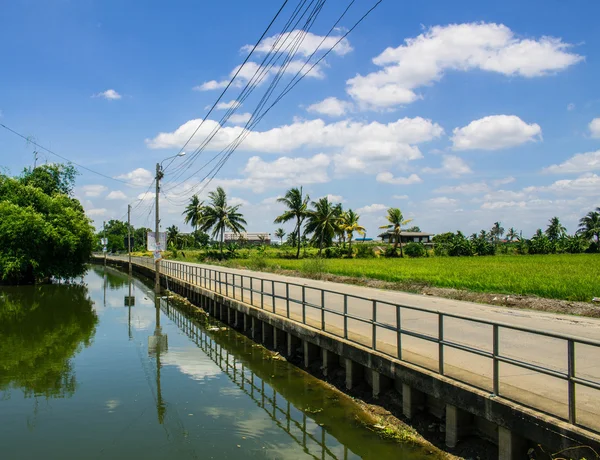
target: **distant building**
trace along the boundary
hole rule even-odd
[[[400,233],[400,240],[401,244],[406,244],[412,242],[427,244],[432,244],[431,238],[434,234],[423,232],[410,232],[404,231]],[[393,230],[389,230],[379,235],[378,235],[382,240],[383,243],[393,243],[395,240],[395,236]]]
[[[263,232],[257,232],[253,233],[249,232],[236,233],[230,232],[224,232],[224,239],[225,243],[252,244],[263,244],[270,245],[271,241],[270,234]]]

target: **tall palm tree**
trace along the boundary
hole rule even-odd
[[[344,211],[341,203],[339,203],[334,206],[334,212],[338,219],[338,227],[335,233],[338,237],[338,243],[345,246],[346,237],[346,233],[341,224],[345,216],[345,211]]]
[[[310,204],[315,208],[309,211],[308,217],[305,229],[307,233],[313,233],[313,242],[319,244],[319,255],[321,255],[324,241],[331,241],[337,232],[339,227],[339,210],[329,201],[327,197],[323,197],[317,201]]]
[[[176,248],[177,249],[178,248],[180,243],[181,243],[181,234],[177,226],[173,225],[167,228],[167,246],[172,246]]]
[[[274,220],[274,223],[280,224],[285,223],[296,218],[296,226],[294,230],[295,238],[297,245],[297,259],[300,256],[302,224],[308,215],[308,209],[309,195],[303,196],[302,186],[301,188],[294,187],[287,191],[284,197],[278,198],[278,202],[285,204],[288,209]]]
[[[356,232],[361,235],[365,235],[365,228],[358,223],[360,216],[350,209],[343,214],[340,220],[340,226],[343,230],[347,236],[348,244],[348,253],[352,256],[352,245],[353,233]]]
[[[394,251],[396,251],[398,246],[400,242],[400,237],[402,230],[402,226],[406,225],[412,221],[412,219],[407,219],[405,220],[401,211],[399,208],[388,208],[386,219],[388,220],[389,224],[379,227],[382,229],[393,229],[394,237]],[[403,258],[403,251],[401,243],[400,245],[400,254]]]
[[[185,224],[190,224],[196,231],[201,220],[204,207],[204,202],[200,201],[198,195],[193,195],[191,198],[189,203],[186,207],[182,214],[185,216],[184,221]]]
[[[591,241],[595,236],[596,240],[596,244],[600,245],[600,206],[594,211],[590,211],[587,215],[580,219],[578,233],[582,234]]]
[[[563,226],[558,217],[554,217],[550,219],[549,224],[545,232],[548,237],[550,241],[555,242],[566,235],[566,228]]]
[[[511,242],[514,240],[519,238],[519,235],[513,226],[508,231],[506,235],[507,235],[507,239]]]
[[[278,228],[275,232],[275,236],[280,239],[280,244],[282,244],[283,240],[284,236],[285,238],[286,233],[283,228]]]
[[[502,227],[500,222],[495,222],[490,232],[494,239],[496,244],[498,244],[500,238],[504,233],[504,228]]]
[[[219,236],[219,242],[221,257],[223,253],[223,245],[224,233],[227,228],[237,234],[245,231],[244,225],[247,224],[242,214],[238,212],[241,205],[231,206],[227,205],[227,197],[225,192],[222,187],[217,187],[216,191],[209,192],[209,204],[204,207],[203,216],[200,223],[200,230],[207,232],[212,229],[212,234],[213,238]]]

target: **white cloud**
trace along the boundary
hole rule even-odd
[[[352,103],[340,100],[334,97],[329,97],[319,102],[311,105],[307,109],[308,112],[314,112],[334,117],[338,117],[344,115],[352,109],[353,105]]]
[[[569,103],[567,106],[567,110],[569,111],[573,111],[575,108],[576,107],[574,103]]]
[[[249,181],[248,185],[256,189],[261,189],[276,184],[288,186],[318,183],[324,183],[329,181],[327,170],[331,160],[326,154],[318,154],[310,158],[297,158],[281,157],[272,162],[266,162],[257,156],[251,157],[248,161],[243,171]]]
[[[600,138],[600,117],[594,119],[588,124],[591,136],[591,137],[596,138]]]
[[[409,198],[408,195],[393,195],[392,198],[398,200],[404,200]]]
[[[388,207],[388,206],[381,204],[371,204],[357,209],[357,213],[362,214],[375,213],[379,213],[387,211]]]
[[[543,169],[543,172],[556,174],[581,173],[592,172],[590,171],[600,170],[600,150],[597,151],[577,154],[568,159],[564,162],[560,164],[555,164]]]
[[[152,182],[154,178],[154,174],[147,170],[143,168],[138,168],[130,172],[122,175],[116,176],[117,179],[125,180],[129,182],[134,185],[149,186]]]
[[[541,129],[539,125],[534,123],[530,124],[526,123],[518,117],[513,115],[492,115],[473,121],[468,125],[461,128],[454,128],[452,139],[454,150],[470,150],[474,149],[489,150],[496,150],[504,148],[513,147],[528,142],[541,140]]]
[[[106,197],[107,200],[125,200],[128,198],[127,197],[122,191],[118,190],[116,191],[111,191]]]
[[[398,185],[408,185],[422,182],[422,180],[417,174],[412,174],[408,177],[394,177],[392,173],[388,172],[382,172],[375,177],[378,182],[391,184]]]
[[[118,92],[113,89],[108,89],[108,90],[93,95],[92,97],[100,97],[109,100],[117,100],[122,98],[122,97]]]
[[[235,99],[227,102],[219,102],[215,107],[215,109],[220,110],[224,110],[229,109],[234,107],[238,107],[242,105]],[[205,109],[209,109],[211,107],[210,105],[205,107]]]
[[[252,115],[249,113],[234,114],[229,117],[228,121],[233,124],[245,124],[250,120]]]
[[[439,168],[433,168],[429,167],[423,168],[423,173],[431,173],[435,174],[442,173],[451,177],[458,177],[462,175],[469,174],[473,172],[466,162],[460,158],[456,156],[452,155],[444,155],[442,161],[442,166]]]
[[[221,89],[226,87],[228,83],[228,80],[219,81],[213,80],[211,80],[194,87],[193,90],[198,91],[208,91],[217,89]]]
[[[512,176],[509,176],[507,177],[491,181],[494,186],[504,185],[515,182],[516,179]]]
[[[91,208],[93,209],[88,209],[86,212],[88,216],[102,216],[106,214],[107,210],[108,209],[102,208]]]
[[[528,192],[532,192],[536,191],[543,192],[550,192],[561,196],[565,194],[573,194],[579,196],[598,196],[598,192],[600,189],[600,176],[592,173],[586,173],[575,179],[567,179],[559,180],[548,186],[536,186],[523,189]]]
[[[437,197],[426,200],[425,203],[431,206],[436,207],[442,207],[455,206],[458,202],[458,200],[454,199],[443,196],[441,197]]]
[[[327,197],[328,201],[334,203],[343,203],[345,202],[344,198],[340,195],[335,195],[329,194],[322,197],[320,198]]]
[[[298,54],[305,56],[309,56],[316,50],[326,50],[334,46],[341,36],[330,35],[328,37],[316,35],[312,33],[297,29],[283,34],[279,34],[263,39],[256,48],[255,52],[262,53],[285,51],[289,50],[288,43],[297,43],[295,49]],[[332,52],[341,56],[345,55],[353,50],[348,40],[344,38],[334,47]],[[254,45],[246,45],[241,48],[242,53],[251,51]]]
[[[490,187],[484,182],[478,182],[474,183],[462,183],[458,185],[454,186],[444,186],[434,189],[434,193],[449,194],[458,194],[473,195],[486,192],[490,190]]]
[[[383,69],[363,76],[359,75],[347,81],[347,92],[364,108],[380,109],[413,102],[421,97],[415,90],[441,80],[447,70],[467,71],[475,69],[499,73],[510,76],[537,77],[555,73],[581,61],[583,57],[570,52],[572,45],[562,42],[559,38],[543,37],[538,40],[519,38],[507,26],[481,22],[432,27],[418,37],[406,39],[404,44],[394,48],[388,48],[372,61]]]
[[[96,197],[98,196],[108,189],[107,187],[102,185],[96,184],[92,185],[88,185],[82,186],[82,188],[83,192],[86,197]]]

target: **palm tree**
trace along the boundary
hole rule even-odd
[[[483,229],[482,229],[479,234],[479,238],[483,239],[484,240],[488,240],[490,239],[490,235]],[[491,235],[491,232],[490,233]]]
[[[514,240],[519,238],[519,234],[517,232],[514,228],[515,227],[512,227],[508,230],[507,235],[507,239],[511,242]]]
[[[219,242],[221,257],[223,253],[223,245],[224,233],[227,228],[237,234],[245,231],[244,225],[247,224],[242,214],[237,211],[241,205],[231,206],[227,205],[227,197],[225,192],[222,187],[217,187],[217,190],[209,193],[209,204],[204,207],[203,216],[199,225],[202,231],[207,232],[212,229],[212,238],[219,236]]]
[[[297,259],[300,255],[301,239],[301,234],[302,224],[304,220],[308,215],[308,209],[309,195],[303,196],[302,187],[298,188],[294,187],[287,191],[284,197],[278,198],[277,201],[286,205],[288,209],[274,220],[276,224],[285,223],[296,218],[296,226],[294,230],[295,238],[297,245]]]
[[[326,196],[310,204],[315,208],[309,211],[307,223],[305,229],[307,233],[313,233],[313,243],[319,242],[319,255],[321,255],[324,241],[330,241],[338,231],[339,221],[339,212],[336,206],[333,206]]]
[[[190,224],[196,230],[202,218],[202,214],[204,209],[204,202],[201,202],[198,195],[193,195],[189,203],[182,214],[185,216],[184,221],[185,224]]]
[[[600,206],[594,211],[590,211],[587,215],[580,219],[579,224],[580,226],[577,233],[582,234],[591,241],[595,236],[596,240],[596,244],[600,246]]]
[[[550,219],[549,224],[545,232],[551,242],[555,242],[566,235],[566,229],[561,223],[558,217],[554,217]]]
[[[346,233],[341,224],[345,216],[345,211],[344,211],[341,203],[339,203],[334,206],[334,211],[338,219],[338,227],[335,233],[337,234],[338,238],[338,244],[345,246]]]
[[[394,237],[394,244],[393,248],[395,253],[400,242],[400,237],[402,230],[402,226],[406,225],[412,221],[412,219],[405,220],[401,211],[399,208],[388,208],[386,219],[388,220],[389,224],[379,227],[382,229],[393,229]],[[403,258],[403,251],[401,243],[400,245],[400,254]]]
[[[167,246],[168,246],[172,245],[173,247],[178,248],[179,244],[181,241],[181,235],[177,226],[173,225],[172,226],[167,228]]]
[[[284,243],[283,242],[283,238],[285,237],[286,233],[283,228],[278,228],[275,232],[275,236],[280,239],[280,244]]]
[[[348,251],[349,255],[352,255],[352,242],[353,234],[355,231],[361,235],[365,235],[365,228],[358,223],[360,216],[350,209],[343,214],[340,220],[340,226],[343,230],[347,236],[348,242]]]
[[[502,227],[500,222],[495,222],[490,232],[494,239],[496,244],[498,244],[500,238],[504,233],[504,228]]]

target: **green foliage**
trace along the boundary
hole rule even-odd
[[[48,279],[53,276],[59,278],[70,278],[80,275],[84,272],[84,265],[88,260],[94,244],[93,230],[79,201],[55,190],[51,195],[45,193],[43,189],[30,185],[38,182],[30,177],[15,179],[0,175],[0,253],[0,282],[10,284],[29,283]],[[67,178],[57,183],[59,188],[70,181]]]
[[[403,257],[403,249],[401,244],[399,246],[400,240],[400,235],[402,231],[402,227],[411,222],[412,219],[405,220],[401,211],[399,208],[389,208],[387,212],[386,220],[390,223],[379,228],[384,229],[393,230],[394,242],[393,252],[389,252],[391,257],[395,256],[395,250],[400,246],[400,256]],[[386,256],[388,256],[387,251],[386,252]]]
[[[563,239],[562,243],[563,249],[564,247],[565,252],[569,253],[574,254],[584,253],[589,246],[589,243],[586,238],[580,235],[576,235],[572,236],[567,236]]]
[[[528,251],[531,254],[548,254],[556,252],[555,249],[555,245],[550,240],[547,235],[543,233],[541,229],[538,229],[536,233],[529,242]]]
[[[210,236],[206,233],[199,230],[195,230],[192,234],[194,241],[196,247],[202,248],[208,245],[210,241]]]
[[[312,243],[319,248],[319,255],[323,248],[331,246],[333,238],[337,233],[339,229],[340,217],[340,209],[329,201],[327,197],[325,197],[311,203],[313,207],[308,213],[308,217],[305,229],[307,234],[313,234]]]
[[[29,168],[25,168],[18,179],[20,183],[34,187],[42,190],[44,194],[51,195],[57,194],[71,195],[75,183],[75,179],[78,174],[75,168],[70,164],[48,164],[42,165],[34,169]]]
[[[313,257],[302,260],[301,271],[305,274],[311,277],[319,279],[328,271],[328,265],[325,260],[320,257]]]
[[[413,258],[420,257],[424,257],[426,254],[425,246],[421,243],[412,242],[407,244],[404,248],[404,253],[409,257]]]
[[[373,248],[371,245],[362,243],[363,244],[359,244],[355,245],[355,257],[358,258],[364,259],[369,258],[375,258],[376,256],[374,252]]]
[[[284,197],[278,198],[278,202],[283,204],[287,207],[286,211],[279,216],[274,221],[274,223],[279,224],[288,222],[292,220],[296,221],[295,230],[289,235],[288,242],[291,245],[297,247],[296,257],[299,258],[302,239],[302,225],[308,214],[308,203],[310,199],[308,195],[304,196],[302,187],[298,188],[295,187],[288,190]]]
[[[222,187],[217,187],[217,190],[209,193],[209,204],[204,206],[202,218],[200,224],[200,230],[207,232],[211,229],[213,238],[219,236],[219,244],[221,255],[223,252],[223,245],[224,233],[226,229],[239,233],[245,231],[245,226],[246,222],[242,214],[238,212],[241,205],[232,206],[228,206],[226,193]]]
[[[324,253],[325,258],[340,258],[342,255],[342,250],[340,247],[336,246],[333,246],[325,248]]]

